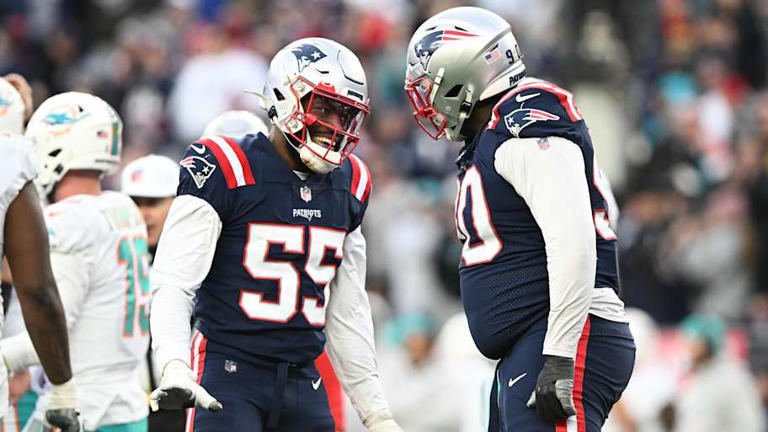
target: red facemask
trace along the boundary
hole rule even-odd
[[[297,133],[290,132],[287,134],[327,162],[336,165],[340,165],[356,147],[360,139],[359,133],[364,119],[369,112],[368,104],[338,94],[334,87],[323,83],[315,85],[302,77],[299,77],[289,86],[300,104],[290,117],[304,125]],[[300,99],[297,89],[303,85],[311,87],[310,91]],[[312,146],[307,145],[308,137],[316,145]]]
[[[436,140],[440,138],[444,135],[447,122],[445,118],[433,108],[431,107],[430,96],[433,89],[433,83],[425,76],[412,81],[406,80],[405,89],[407,95],[414,109],[413,115],[420,127],[431,137]]]

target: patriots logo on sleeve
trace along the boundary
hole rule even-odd
[[[319,48],[314,45],[308,44],[302,44],[297,47],[292,49],[291,51],[297,59],[300,73],[308,66],[326,57],[326,54],[322,52]]]
[[[193,179],[198,189],[202,188],[206,181],[213,173],[216,168],[215,165],[198,156],[188,156],[180,161],[180,165],[187,170]]]
[[[524,128],[538,121],[555,121],[560,119],[560,117],[556,115],[540,109],[524,108],[519,108],[506,115],[504,119],[507,128],[514,136],[519,137]]]

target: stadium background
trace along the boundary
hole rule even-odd
[[[19,72],[31,81],[36,105],[50,95],[67,90],[87,91],[102,97],[118,110],[125,124],[124,163],[151,152],[176,158],[212,117],[227,109],[249,109],[264,117],[255,100],[241,89],[261,89],[269,59],[283,44],[304,36],[325,36],[344,43],[360,56],[368,74],[372,111],[357,153],[367,161],[374,176],[374,192],[364,228],[369,242],[369,287],[375,315],[382,377],[396,417],[408,431],[478,431],[484,401],[482,385],[489,385],[492,366],[475,352],[459,313],[457,265],[459,250],[452,222],[456,144],[432,141],[416,128],[403,92],[404,51],[412,30],[427,17],[446,8],[471,3],[441,0],[281,0],[277,1],[197,0],[0,0],[0,73]],[[674,417],[666,407],[677,407],[681,416],[690,379],[688,346],[678,329],[679,323],[690,314],[719,316],[727,324],[725,354],[750,372],[761,402],[753,408],[763,412],[768,403],[768,93],[765,88],[768,75],[768,0],[543,0],[483,0],[473,4],[498,12],[510,22],[523,51],[530,75],[551,80],[573,92],[590,128],[600,164],[612,182],[621,210],[618,227],[623,297],[637,319],[633,325],[640,348],[635,387],[609,430],[661,431]],[[118,188],[119,175],[107,179],[109,188]],[[352,418],[347,429],[359,430]]]

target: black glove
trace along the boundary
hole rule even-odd
[[[48,426],[56,428],[62,432],[80,432],[83,430],[80,423],[79,414],[75,409],[51,409],[46,411],[45,416],[46,430]]]
[[[574,376],[574,360],[565,357],[545,355],[544,365],[538,377],[535,389],[527,404],[528,408],[535,407],[537,412],[542,418],[555,422],[576,414],[573,398]]]

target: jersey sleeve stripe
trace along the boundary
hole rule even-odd
[[[492,111],[492,115],[487,127],[487,129],[493,129],[497,126],[499,119],[499,115],[498,111],[500,106],[506,101],[513,96],[522,89],[516,88],[511,90],[497,102]]]
[[[237,142],[228,137],[221,136],[229,145],[234,151],[242,167],[245,181],[246,184],[251,185],[255,184],[255,182],[250,164],[243,150]]]
[[[352,169],[352,175],[351,188],[350,190],[353,195],[357,189],[360,181],[360,174],[359,159],[353,155],[350,155],[349,159]]]
[[[364,202],[368,197],[371,191],[372,187],[372,182],[370,172],[366,164],[361,161],[360,162],[363,169],[361,171],[364,176],[364,180],[361,181],[361,184],[364,184],[365,186],[362,190],[362,196],[360,199],[361,202]],[[360,186],[357,191],[360,192]]]
[[[233,189],[238,186],[236,178],[229,160],[219,145],[210,139],[204,138],[195,142],[203,145],[212,151],[224,176],[228,188]]]
[[[572,93],[557,86],[551,83],[538,83],[539,87],[535,86],[525,87],[528,88],[540,88],[556,94],[561,104],[568,114],[571,120],[575,122],[583,119],[583,117],[576,107],[573,101],[573,95]]]
[[[234,150],[221,136],[211,136],[207,137],[219,146],[226,157],[232,169],[236,182],[237,187],[244,186],[246,183],[243,167]]]
[[[350,191],[359,201],[363,202],[369,195],[371,188],[371,177],[368,169],[364,162],[354,155],[350,155],[349,157],[353,172],[351,187]]]

